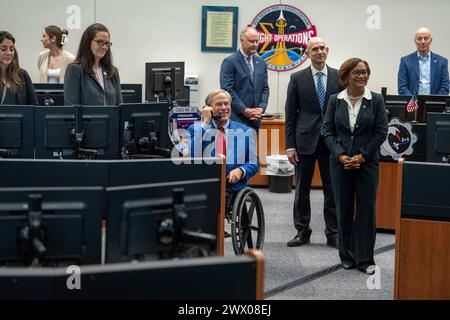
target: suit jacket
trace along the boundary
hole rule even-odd
[[[379,148],[385,139],[387,132],[387,117],[382,95],[372,92],[372,97],[371,101],[363,98],[360,110],[358,114],[353,132],[351,132],[349,121],[348,106],[345,100],[337,98],[338,94],[335,94],[330,97],[325,118],[325,125],[326,129],[325,136],[325,140],[328,147],[331,152],[330,158],[338,160],[339,155],[344,154],[351,156],[361,153],[366,161],[378,161]]]
[[[265,61],[259,55],[253,55],[253,65],[254,67],[253,78],[250,77],[250,72],[245,61],[243,54],[239,50],[227,58],[225,58],[221,66],[220,75],[220,85],[221,89],[228,91],[232,97],[232,112],[231,119],[257,129],[260,125],[260,120],[248,120],[242,113],[246,107],[259,107],[265,110],[268,104],[269,92],[267,68]]]
[[[292,74],[288,87],[285,109],[286,118],[285,123],[285,135],[286,149],[293,148],[300,154],[309,155],[313,154],[316,149],[319,140],[320,132],[320,127],[326,108],[322,113],[318,99],[312,73],[311,67]],[[326,106],[330,95],[339,92],[340,88],[339,83],[339,75],[338,70],[331,68],[327,66],[328,73],[326,87],[326,93],[324,105]]]
[[[256,147],[256,133],[253,129],[234,121],[230,120],[226,135],[227,151],[226,172],[227,174],[235,168],[242,167],[246,172],[244,177],[238,183],[231,185],[227,184],[227,188],[237,191],[245,187],[249,178],[251,178],[258,170],[258,163]],[[213,126],[207,131],[201,125],[200,121],[188,127],[190,138],[190,155],[193,157],[215,157],[215,131]],[[201,138],[201,147],[199,142]]]
[[[40,53],[38,60],[38,66],[40,79],[40,83],[47,83],[48,81],[48,61],[50,52],[49,50],[45,50]],[[69,52],[65,50],[62,50],[62,61],[60,77],[60,83],[64,83],[65,71],[67,67],[67,66],[75,60],[75,56]]]
[[[96,79],[94,74],[86,75],[81,65],[79,64],[71,63],[67,68],[65,76],[64,89],[64,101],[65,105],[98,105],[96,106],[118,105],[122,103],[122,97],[120,81],[118,71],[114,76],[110,77],[104,76],[104,83],[105,89],[103,89]]]
[[[417,51],[401,58],[398,76],[398,95],[409,95],[418,94],[420,75]],[[449,95],[449,82],[448,59],[434,53],[430,52],[430,94]]]

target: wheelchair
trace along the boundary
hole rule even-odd
[[[262,249],[264,243],[265,225],[264,212],[260,198],[253,189],[249,187],[244,188],[231,194],[226,201],[225,217],[231,226],[231,237],[234,251],[236,255],[243,254],[246,249]]]

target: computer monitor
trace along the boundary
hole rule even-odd
[[[446,101],[450,99],[449,95],[419,95],[418,98],[419,109],[417,111],[417,122],[427,123],[427,114],[430,112],[435,112],[439,113],[444,111],[446,107]]]
[[[0,232],[1,236],[0,247],[0,264],[11,266],[15,265],[34,266],[51,266],[79,264],[97,264],[101,262],[101,223],[104,207],[104,187],[67,187],[47,188],[42,187],[38,188],[0,188]]]
[[[119,106],[62,106],[57,108],[53,107],[35,107],[35,157],[38,159],[117,159],[119,155]]]
[[[0,158],[34,158],[34,106],[3,105],[0,109]]]
[[[220,206],[218,199],[220,192],[220,179],[200,179],[183,181],[130,186],[113,187],[107,188],[107,226],[106,262],[120,262],[136,260],[148,260],[181,256],[193,256],[209,254],[216,250],[218,221]],[[181,187],[183,191],[184,200],[178,201],[182,197],[178,192]],[[180,207],[179,203],[184,203]]]
[[[184,96],[184,62],[150,62],[146,64],[146,86],[145,84],[146,92],[145,100],[150,102],[155,101],[155,102],[166,101],[177,101],[185,99]]]
[[[437,162],[450,163],[450,113],[437,113],[431,112],[427,114],[427,151],[426,156],[427,162]]]
[[[169,134],[169,125],[168,121],[169,105],[166,101],[161,103],[125,104],[120,105],[120,126],[121,154],[123,158],[143,158],[162,157],[169,158],[173,146]]]
[[[33,83],[38,100],[38,105],[45,106],[64,106],[64,84],[42,83]],[[142,84],[121,84],[121,90],[124,103],[142,103]]]
[[[33,86],[34,86],[38,101],[38,105],[45,106],[64,106],[64,85],[59,83],[58,84],[54,83],[34,83]]]
[[[388,111],[388,118],[389,122],[392,118],[397,118],[404,122],[407,121],[413,121],[415,116],[414,112],[407,112],[406,107],[410,100],[412,96],[396,95],[387,95],[383,98],[385,98],[385,107]]]
[[[225,257],[218,256],[201,259],[166,260],[136,263],[123,263],[83,266],[80,275],[81,290],[69,290],[67,283],[74,273],[68,273],[66,268],[0,268],[0,300],[7,300],[70,300],[80,299],[87,300],[113,299],[154,300],[252,300],[262,295],[262,286],[258,286],[258,274],[263,272],[260,265],[251,257],[242,255]]]
[[[121,84],[121,90],[124,104],[125,103],[142,103],[142,84]]]

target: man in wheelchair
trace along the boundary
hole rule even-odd
[[[189,127],[190,140],[189,147],[191,157],[215,157],[221,155],[226,157],[226,172],[227,176],[226,187],[226,201],[225,216],[230,223],[231,235],[234,250],[236,254],[243,254],[246,248],[261,249],[264,241],[264,214],[261,202],[256,193],[246,185],[249,179],[258,171],[257,144],[257,135],[255,130],[230,119],[231,111],[231,97],[229,93],[223,90],[217,90],[210,93],[205,100],[205,105],[202,110],[202,121]]]
[[[231,96],[227,91],[221,90],[216,90],[207,95],[205,101],[205,105],[202,110],[202,121],[193,125],[188,128],[190,136],[190,154],[194,157],[214,157],[223,154],[226,158],[226,172],[227,176],[226,193],[227,205],[226,212],[229,213],[229,207],[232,203],[233,199],[237,192],[246,187],[248,179],[255,175],[258,169],[257,146],[257,135],[255,130],[230,119],[231,113]]]

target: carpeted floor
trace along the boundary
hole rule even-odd
[[[298,247],[289,247],[285,244],[296,235],[293,223],[292,213],[294,190],[290,193],[272,193],[265,189],[255,189],[262,201],[265,213],[266,230],[263,251],[265,258],[265,298],[273,300],[331,299],[342,300],[362,300],[369,299],[380,300],[393,299],[394,267],[394,246],[395,238],[394,234],[378,233],[376,242],[375,261],[379,268],[378,277],[371,277],[356,270],[345,270],[341,268],[337,250],[325,245],[326,239],[324,232],[323,205],[323,197],[322,190],[311,190],[311,203],[312,211],[311,224],[312,232],[310,244]],[[225,242],[225,255],[234,255],[231,239],[227,238]],[[226,222],[226,231],[229,227]]]

